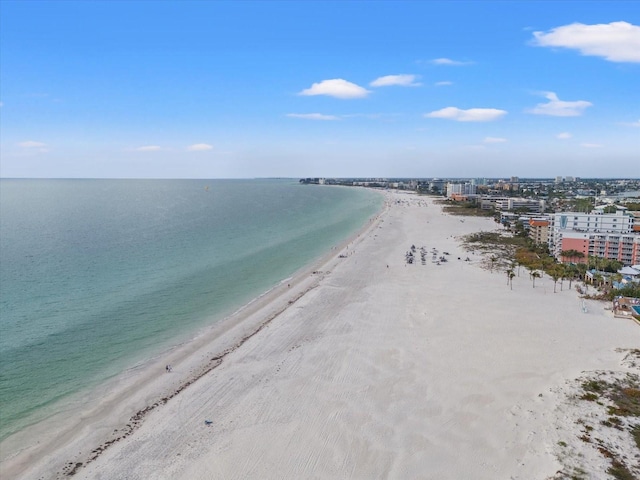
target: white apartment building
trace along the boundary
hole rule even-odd
[[[519,209],[524,209],[536,213],[541,213],[545,211],[545,200],[537,200],[522,198],[505,197],[501,199],[497,199],[495,203],[495,207],[497,210],[504,211],[506,210],[511,211]]]
[[[475,195],[477,190],[475,183],[468,182],[464,183],[453,183],[449,182],[447,185],[447,197],[450,198],[455,195]]]
[[[549,250],[558,260],[563,261],[561,251],[574,250],[584,253],[584,260],[589,256],[594,256],[618,260],[627,266],[637,263],[640,250],[640,224],[636,224],[634,217],[621,208],[616,213],[605,214],[602,209],[596,209],[590,213],[574,212],[564,212],[551,215],[548,243]]]
[[[557,213],[551,216],[552,222],[550,226],[552,230],[575,230],[589,232],[618,233],[628,233],[633,231],[634,217],[625,213],[626,212],[622,209],[612,214],[606,214],[601,211],[595,210],[590,213],[574,212],[567,212]]]
[[[483,196],[480,201],[482,209],[489,210],[492,208],[499,211],[511,211],[519,209],[525,209],[533,213],[543,213],[546,207],[546,203],[545,200],[537,200],[524,198],[506,197]]]

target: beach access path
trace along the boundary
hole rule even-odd
[[[562,386],[585,372],[599,369],[622,370],[620,349],[639,347],[640,329],[633,321],[615,318],[598,302],[586,301],[586,313],[575,290],[553,291],[553,282],[544,276],[533,286],[524,268],[510,290],[505,273],[483,269],[481,256],[463,250],[459,238],[467,233],[497,229],[492,219],[446,215],[428,198],[388,191],[385,210],[359,237],[330,256],[322,265],[247,314],[257,326],[260,315],[271,320],[238,347],[228,351],[218,366],[145,416],[139,428],[111,446],[91,462],[78,469],[73,479],[335,479],[410,478],[433,479],[547,479],[559,471],[557,444],[563,428],[559,407],[563,403]],[[446,263],[407,264],[404,257],[411,245],[450,253]],[[175,376],[194,362],[193,356],[171,360]],[[56,463],[55,450],[36,465],[39,474]]]

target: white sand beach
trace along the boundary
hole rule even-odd
[[[567,401],[568,385],[584,373],[596,370],[639,371],[623,361],[624,349],[640,347],[640,326],[631,320],[614,318],[601,302],[586,301],[586,313],[575,289],[553,292],[553,282],[548,278],[537,279],[535,289],[524,269],[509,288],[504,271],[492,273],[481,267],[481,256],[463,251],[459,239],[463,234],[498,228],[491,219],[445,215],[431,200],[411,194],[387,193],[387,208],[358,236],[308,271],[259,299],[233,317],[160,359],[155,367],[132,371],[102,392],[90,409],[81,405],[74,423],[42,425],[38,444],[19,438],[3,452],[2,478],[62,478],[80,462],[73,479],[376,479],[549,479],[562,468],[558,441],[568,444],[575,457],[592,447],[569,435],[575,419]],[[405,264],[405,253],[413,245],[450,253],[447,263]],[[155,405],[135,426],[129,418],[147,405]],[[588,462],[606,464],[605,458],[583,454]],[[174,395],[180,384],[201,377]],[[22,442],[20,454],[5,453]],[[102,451],[101,445],[124,436]],[[174,366],[171,374],[163,371],[166,364]]]

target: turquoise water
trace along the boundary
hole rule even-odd
[[[134,364],[188,337],[204,326],[222,318],[327,252],[330,248],[361,227],[381,206],[381,197],[373,192],[357,189],[305,185],[289,180],[0,180],[0,406],[0,439],[39,419],[61,399],[102,382]]]
[[[632,310],[634,311],[636,315],[640,315],[640,306],[632,306]]]

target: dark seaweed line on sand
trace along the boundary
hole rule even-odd
[[[303,291],[291,300],[284,307],[272,314],[252,332],[241,339],[233,346],[226,349],[220,354],[211,358],[201,371],[193,376],[175,389],[174,391],[151,404],[141,409],[132,416],[124,428],[120,430],[120,436],[107,441],[91,451],[89,457],[83,462],[68,462],[56,476],[57,478],[74,476],[82,467],[86,466],[95,460],[111,446],[119,441],[128,437],[140,427],[145,417],[154,410],[164,404],[201,378],[219,366],[227,355],[235,351],[251,338],[257,334],[267,326],[290,306],[296,302],[312,289],[318,286],[319,282]],[[116,429],[114,433],[119,432]]]

